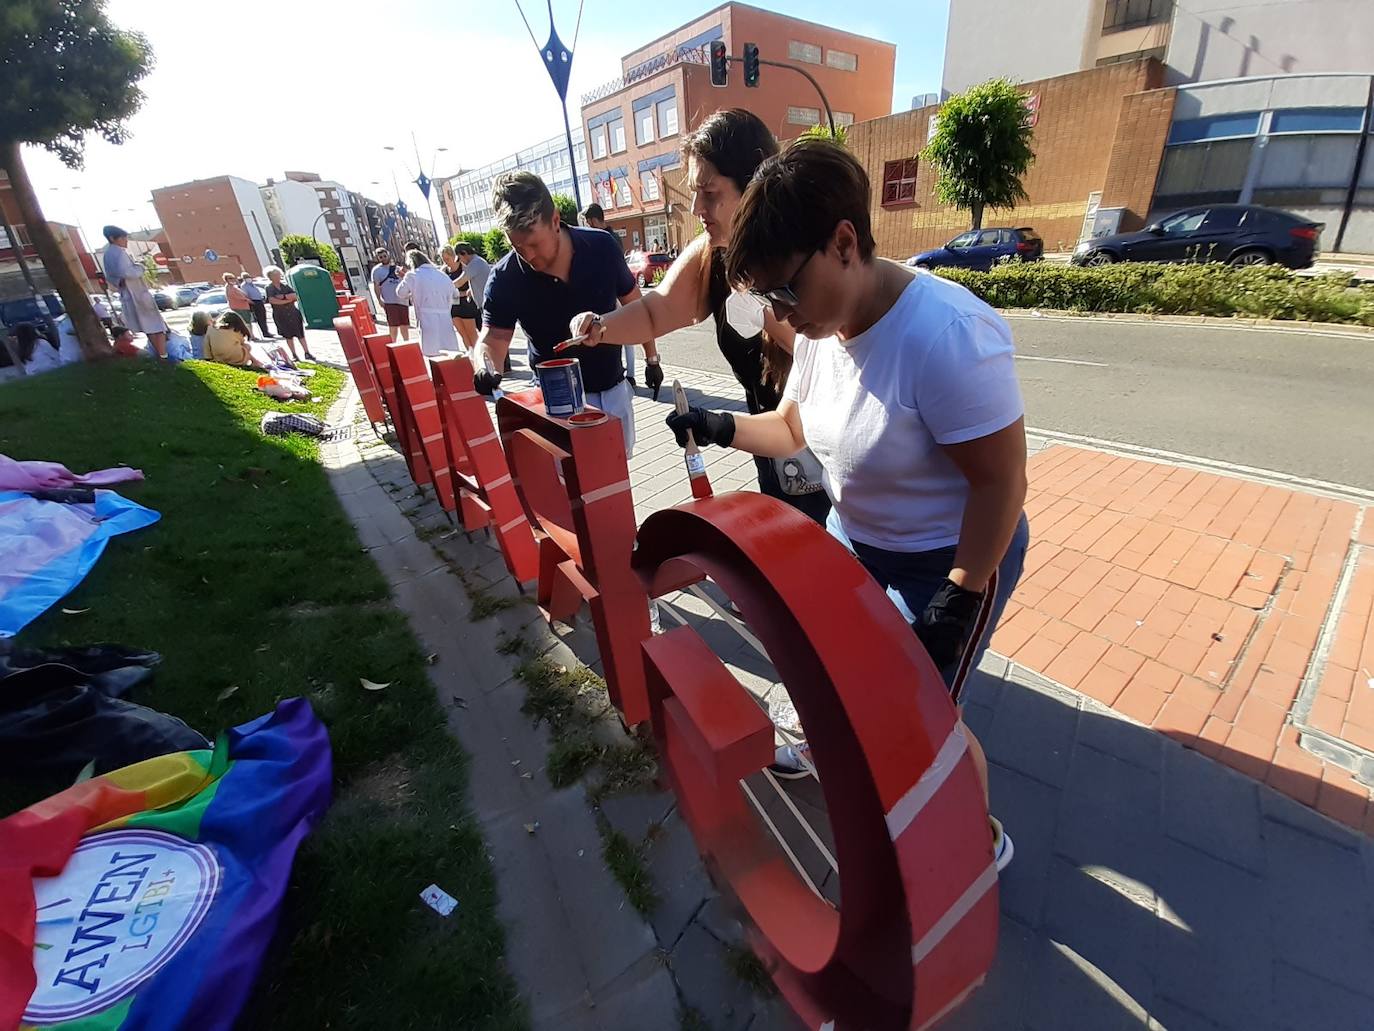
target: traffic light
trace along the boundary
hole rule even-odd
[[[758,45],[753,43],[744,43],[742,57],[744,86],[749,87],[757,87],[759,83],[760,62]]]
[[[716,87],[723,87],[727,85],[728,75],[727,45],[722,41],[717,40],[710,43],[710,64],[711,84]]]

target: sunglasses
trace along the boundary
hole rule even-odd
[[[750,289],[750,293],[772,305],[790,310],[794,310],[799,307],[799,299],[795,289],[795,285],[809,261],[819,251],[811,251],[797,268],[789,282],[781,286],[766,290]]]

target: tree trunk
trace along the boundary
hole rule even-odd
[[[4,211],[3,205],[0,205],[0,223],[12,248],[24,279],[36,296],[38,292],[26,260],[22,254],[22,244]],[[0,337],[11,362],[11,367],[16,368],[18,376],[26,376],[27,372],[21,359],[19,347],[13,334],[0,325]]]
[[[972,222],[971,229],[978,230],[982,228],[984,205],[982,202],[975,202],[971,207]]]
[[[94,311],[88,295],[62,254],[51,228],[45,218],[24,166],[18,141],[2,141],[0,145],[0,164],[7,172],[11,188],[33,243],[71,319],[84,359],[91,361],[113,357],[113,348]]]

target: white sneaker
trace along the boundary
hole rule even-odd
[[[783,779],[798,779],[817,776],[815,766],[810,754],[810,745],[803,741],[793,745],[783,744],[776,749],[774,763],[769,766],[769,771],[776,777]]]
[[[1005,831],[1001,823],[996,817],[988,816],[992,830],[995,864],[999,874],[1009,865],[1014,855],[1014,846],[1011,838]]]

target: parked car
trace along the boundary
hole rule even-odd
[[[909,266],[931,269],[946,267],[960,267],[988,271],[996,264],[1014,261],[1036,261],[1043,256],[1043,240],[1029,227],[1013,228],[985,228],[960,234],[941,247],[923,252],[908,259]]]
[[[170,287],[166,289],[174,301],[173,307],[179,308],[194,304],[204,290],[198,287],[187,285],[177,287]]]
[[[164,288],[159,288],[152,291],[153,298],[159,310],[168,310],[176,307],[175,299],[171,290]]]
[[[1281,264],[1291,269],[1306,269],[1313,264],[1318,252],[1318,238],[1325,225],[1287,212],[1250,205],[1227,204],[1195,207],[1181,210],[1146,226],[1144,230],[1092,238],[1079,244],[1072,257],[1073,264],[1096,266],[1122,261],[1175,262],[1223,262],[1234,265]]]
[[[222,287],[202,292],[197,298],[193,307],[193,311],[204,311],[212,318],[216,318],[229,308],[226,292]]]
[[[658,252],[648,253],[637,250],[628,253],[626,257],[627,264],[638,285],[642,287],[652,285],[655,275],[660,271],[666,271],[671,266],[673,259],[668,253]]]
[[[0,301],[0,324],[8,333],[22,323],[30,323],[55,346],[60,345],[60,335],[57,318],[66,312],[57,301],[57,312],[53,311],[52,300],[56,300],[56,294],[46,294],[41,297],[29,296]]]

